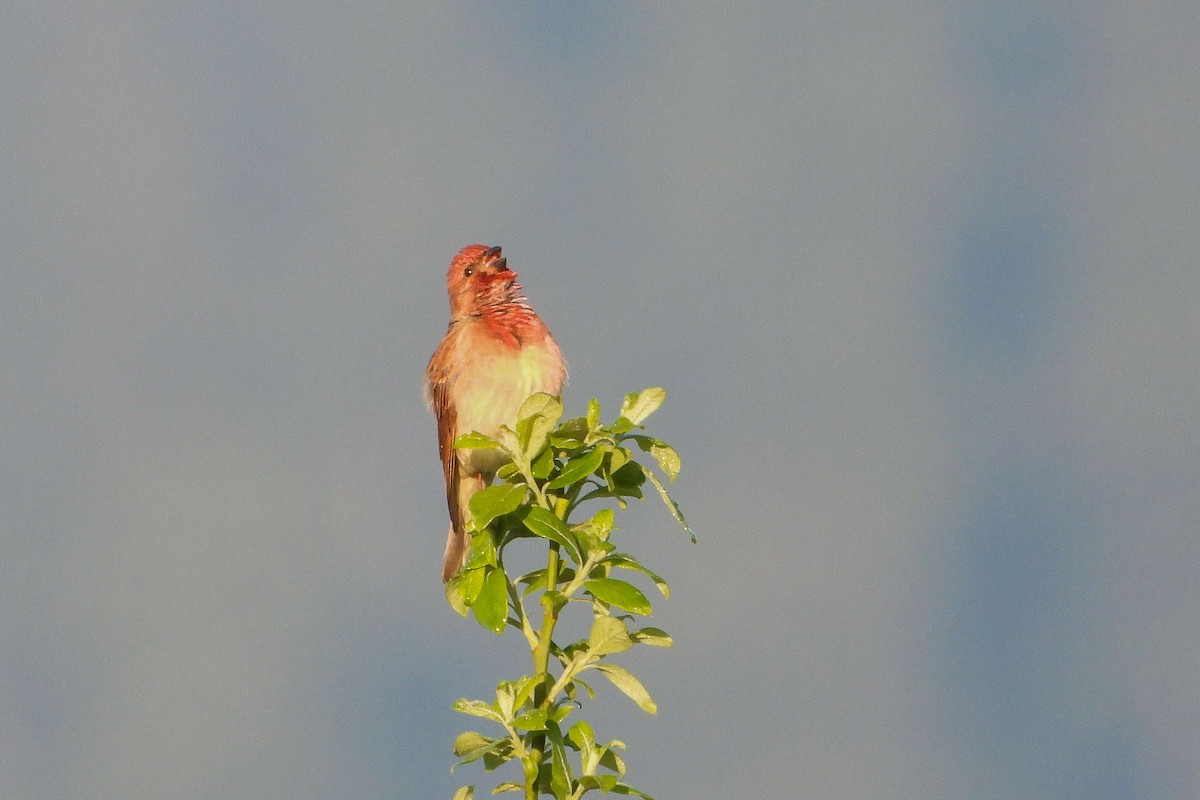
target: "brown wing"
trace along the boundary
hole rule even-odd
[[[439,453],[443,466],[447,503],[452,527],[456,531],[462,531],[463,525],[457,500],[459,479],[457,465],[457,452],[453,446],[456,427],[456,411],[449,395],[450,376],[444,365],[446,360],[442,355],[443,347],[439,347],[430,362],[426,372],[426,386],[427,398],[436,417],[438,426],[438,441]]]

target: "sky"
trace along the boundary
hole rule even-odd
[[[610,415],[626,392],[660,384],[670,395],[648,428],[683,455],[676,494],[700,539],[694,546],[651,501],[630,511],[621,535],[674,589],[653,616],[677,646],[629,656],[660,708],[652,718],[612,691],[587,710],[600,737],[626,740],[630,782],[659,798],[1178,800],[1200,796],[1200,268],[1200,11],[1194,2],[617,3],[15,3],[0,12],[0,796],[25,799],[448,798],[461,783],[496,784],[474,765],[450,775],[452,738],[472,723],[450,706],[526,669],[520,636],[494,637],[447,607],[438,575],[446,525],[434,423],[421,402],[422,372],[448,321],[444,268],[464,244],[499,244],[570,361],[569,415],[597,396]]]

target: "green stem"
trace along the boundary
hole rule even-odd
[[[540,680],[534,695],[534,705],[547,709],[552,699],[547,688],[550,653],[553,642],[553,633],[562,604],[554,601],[544,602],[542,624],[536,646],[533,651],[533,663],[534,673]],[[559,544],[550,542],[546,578],[546,593],[557,591],[561,561]],[[545,734],[539,734],[532,738],[530,753],[540,772],[545,748]],[[553,510],[557,517],[565,521],[570,510],[570,499],[556,497]],[[526,800],[537,800],[537,775],[531,780],[527,780],[525,788]]]

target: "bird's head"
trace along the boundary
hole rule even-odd
[[[501,256],[501,248],[474,244],[463,248],[451,261],[447,274],[447,285],[453,319],[472,314],[486,306],[514,299],[521,289],[516,282],[517,273],[507,267],[507,259]]]

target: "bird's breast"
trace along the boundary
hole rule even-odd
[[[505,342],[476,342],[451,388],[456,414],[457,434],[475,431],[494,436],[501,425],[513,426],[521,404],[534,392],[544,392],[557,395],[561,393],[565,377],[565,366],[558,347],[547,333],[541,341],[512,346]],[[468,472],[492,472],[496,466],[489,468],[483,462],[496,462],[497,451],[471,450],[460,452],[460,459]]]

